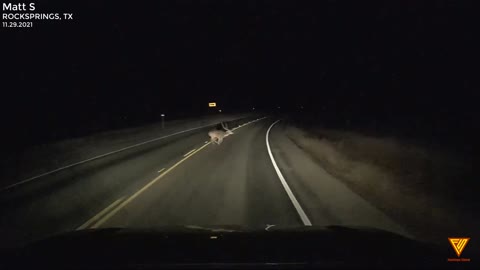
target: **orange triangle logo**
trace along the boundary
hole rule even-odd
[[[464,249],[470,239],[471,238],[448,238],[449,241],[456,253],[459,258]]]

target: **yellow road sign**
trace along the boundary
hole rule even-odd
[[[208,104],[210,108],[211,107],[216,107],[216,103],[214,102],[212,102]]]

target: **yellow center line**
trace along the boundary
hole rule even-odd
[[[196,150],[197,149],[193,149],[184,155],[182,156],[186,157],[187,156]]]
[[[124,197],[121,197],[121,198],[115,201],[103,210],[89,220],[85,223],[76,229],[77,230],[81,230],[85,229],[100,218],[107,212],[112,208],[114,207],[123,200]]]
[[[107,221],[113,216],[120,210],[146,190],[176,167],[201,150],[212,142],[206,141],[203,146],[196,150],[195,149],[191,151],[192,153],[179,161],[171,167],[165,171],[164,171],[165,167],[157,172],[159,173],[163,171],[165,172],[161,174],[146,185],[141,189],[135,193],[116,207],[110,212],[104,216],[103,215],[120,202],[124,197],[120,198],[84,224],[78,228],[78,230],[87,228],[92,222],[98,221],[90,228],[98,228]],[[255,121],[251,121],[241,126],[237,127],[231,130],[235,130],[250,124]],[[103,216],[104,217],[97,221],[96,220]],[[268,117],[264,117],[259,119],[260,120]]]
[[[107,221],[120,210],[146,190],[171,171],[176,167],[201,150],[210,144],[209,142],[193,152],[188,156],[182,159],[150,182],[141,189],[124,201],[101,219],[92,226],[90,227],[93,228],[97,228],[99,227]]]

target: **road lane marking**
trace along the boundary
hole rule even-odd
[[[183,157],[185,157],[192,153],[192,152],[196,150],[195,147],[194,149],[183,155]]]
[[[185,157],[151,181],[142,188],[120,204],[107,214],[102,216],[107,212],[114,206],[109,207],[100,213],[95,216],[96,217],[90,219],[95,221],[98,217],[103,216],[101,219],[96,222],[91,228],[98,228],[107,221],[113,216],[120,210],[146,190],[176,167],[210,144],[212,143],[206,140],[205,144],[195,151],[188,156]],[[115,202],[115,206],[119,203]],[[164,170],[164,169],[160,170],[159,172]],[[265,117],[261,119],[268,118]],[[86,223],[90,223],[90,221]]]
[[[115,201],[103,210],[89,220],[75,230],[82,230],[87,228],[92,224],[99,219],[106,213],[111,209],[120,203],[124,198],[125,197],[121,197],[121,198]]]
[[[266,135],[266,143],[268,152],[274,168],[287,194],[295,208],[302,221],[305,226],[312,226],[311,222],[305,213],[303,209],[291,190],[287,183],[278,166],[274,158],[270,147],[269,140],[269,135],[270,131],[274,125],[280,121],[281,120],[276,120],[268,129]]]
[[[211,143],[206,143],[208,144],[205,144],[201,147],[188,156],[183,158],[171,167],[162,173],[157,177],[151,181],[138,191],[131,196],[116,207],[101,219],[92,226],[91,228],[97,228],[99,227],[107,221],[120,210],[136,198],[142,193],[175,168],[176,167],[201,150],[210,144]]]
[[[133,148],[166,138],[177,135],[195,130],[213,126],[217,124],[213,124],[211,125],[207,125],[189,129],[174,133],[146,141],[139,143],[126,147],[100,155],[78,162],[55,169],[35,176],[21,181],[10,185],[5,187],[0,188],[0,192],[1,191],[7,190],[16,186],[24,184],[45,176],[76,166],[92,161],[114,154]]]
[[[164,168],[162,168],[162,169],[157,172],[159,173],[161,172],[166,169]]]

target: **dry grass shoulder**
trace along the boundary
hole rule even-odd
[[[475,215],[478,204],[472,182],[473,165],[458,157],[439,151],[428,150],[419,146],[406,144],[394,138],[377,138],[350,132],[322,129],[312,129],[306,130],[292,127],[287,130],[287,136],[300,147],[306,151],[330,173],[342,181],[351,189],[380,209],[400,224],[404,225],[412,234],[430,241],[444,241],[449,235],[470,235],[478,230],[479,222]]]

